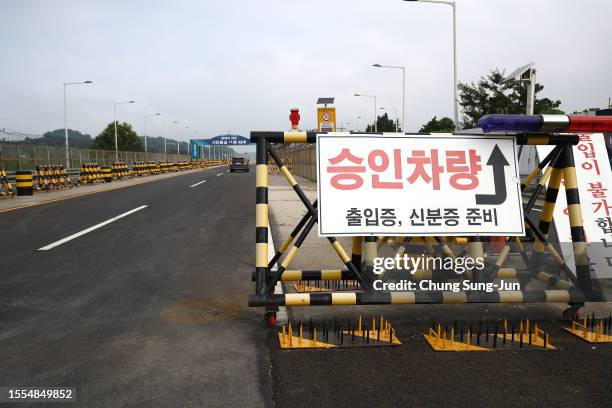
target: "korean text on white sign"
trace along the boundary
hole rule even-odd
[[[317,138],[317,163],[319,212],[318,227],[320,236],[340,235],[423,236],[443,235],[450,236],[524,236],[523,212],[516,156],[516,143],[514,137],[498,136],[493,137],[470,135],[413,135],[393,134],[371,135],[331,135],[319,134]]]

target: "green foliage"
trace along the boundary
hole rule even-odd
[[[144,145],[130,124],[126,122],[117,122],[117,129],[118,151],[144,151]],[[103,150],[115,150],[115,136],[114,123],[110,122],[107,126],[93,141],[92,148]]]
[[[449,133],[453,132],[455,128],[453,120],[447,117],[442,118],[438,120],[435,115],[431,120],[421,127],[419,131],[421,133]]]
[[[41,137],[33,138],[28,137],[24,139],[23,143],[28,144],[32,144],[52,146],[65,146],[65,129],[56,129],[56,130],[45,132]],[[91,135],[83,134],[75,130],[69,129],[68,130],[69,147],[90,148],[92,141]]]
[[[524,114],[526,110],[527,83],[515,81],[504,82],[504,73],[496,69],[482,77],[476,84],[459,83],[458,87],[460,103],[463,111],[462,128],[474,128],[479,118],[487,114],[497,113],[502,114]],[[560,100],[553,101],[547,98],[538,99],[537,95],[544,89],[543,85],[536,83],[535,90],[534,114],[560,114],[565,113],[558,108],[561,104]]]
[[[586,108],[580,111],[574,111],[570,114],[573,115],[580,115],[585,113],[586,112],[595,112],[601,110],[600,108],[596,107],[592,107],[590,108]]]
[[[376,130],[378,132],[391,132],[402,131],[398,129],[394,120],[390,119],[387,113],[383,115],[377,117]],[[374,128],[373,124],[367,126],[365,132],[374,132]]]

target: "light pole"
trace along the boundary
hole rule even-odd
[[[71,82],[63,83],[64,95],[64,111],[65,133],[65,146],[66,152],[65,150],[66,161],[65,170],[68,171],[70,163],[69,150],[69,140],[68,136],[67,117],[67,109],[66,88],[68,85],[89,84],[94,83],[88,80],[81,82]]]
[[[376,96],[374,95],[367,95],[355,93],[354,96],[368,97],[373,98],[374,102],[374,132],[377,132],[377,109]]]
[[[357,124],[358,128],[358,129],[356,130],[361,131],[360,128],[361,130],[361,121],[362,117],[360,116],[356,116],[357,121],[358,120]]]
[[[167,139],[168,138],[164,137],[164,161],[168,162],[167,161]],[[174,121],[170,124],[178,124],[178,121]]]
[[[391,110],[395,112],[396,121],[396,132],[398,131],[399,123],[399,117],[398,110],[395,108],[389,108],[382,107],[378,108],[381,110],[385,110],[386,111]]]
[[[144,126],[143,130],[144,136],[144,141],[145,153],[147,156],[148,152],[147,140],[146,125],[146,121],[147,117],[161,116],[160,115],[160,113],[153,113],[155,114],[144,115]]]
[[[385,68],[400,69],[402,70],[402,131],[404,132],[406,131],[405,124],[405,66],[392,66],[377,64],[373,64],[373,67],[381,68]]]
[[[451,5],[453,13],[452,15],[453,33],[453,59],[454,87],[454,112],[455,130],[459,130],[458,117],[458,100],[457,91],[458,87],[457,70],[457,58],[456,35],[456,6],[455,1],[435,0],[405,0],[403,1],[418,2],[427,3],[442,4]]]
[[[115,147],[115,162],[119,162],[118,149],[118,142],[117,127],[116,112],[116,108],[118,105],[127,104],[132,104],[136,102],[134,100],[130,100],[130,101],[114,103],[114,127]]]

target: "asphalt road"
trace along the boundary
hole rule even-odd
[[[383,309],[404,344],[396,348],[279,351],[275,332],[264,328],[261,309],[248,309],[245,301],[254,288],[251,279],[254,257],[254,172],[230,174],[223,167],[8,212],[0,212],[0,386],[77,387],[77,404],[47,404],[43,406],[124,407],[371,407],[435,407],[439,406],[494,407],[610,406],[609,389],[612,345],[591,345],[562,332],[558,310],[545,305],[529,306],[479,305],[420,305]],[[530,316],[550,331],[558,352],[433,353],[420,335],[433,321],[478,320],[492,321],[505,316],[516,319]],[[362,309],[366,314],[383,310],[372,307],[318,311],[308,308],[294,308],[289,313],[305,321],[311,313],[317,316],[356,316]],[[45,251],[39,250],[83,230],[138,208],[124,217]],[[274,236],[277,246],[284,237]]]
[[[48,386],[77,387],[77,406],[92,407],[171,407],[269,406],[271,399],[269,356],[260,311],[246,308],[246,300],[253,287],[250,278],[254,256],[254,173],[226,173],[227,166],[162,180],[0,214],[0,386]],[[147,207],[46,251],[38,249],[141,206]]]

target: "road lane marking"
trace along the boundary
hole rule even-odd
[[[220,176],[226,173],[219,173],[215,176]]]
[[[37,250],[44,251],[49,250],[65,243],[88,233],[104,226],[129,215],[148,207],[148,205],[144,205],[124,213],[100,223],[67,237],[43,247],[42,247]]]
[[[201,181],[190,186],[188,187],[191,188],[195,187],[201,184],[206,182],[206,180],[202,180],[204,181]]]
[[[228,170],[225,172],[228,173],[230,171]]]

